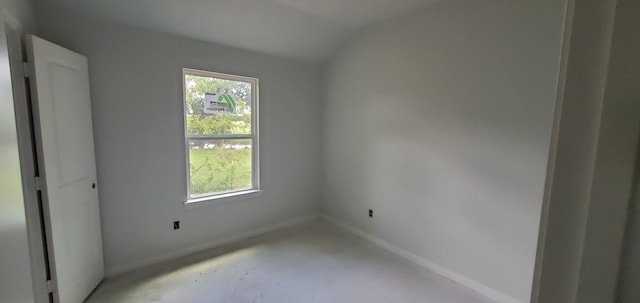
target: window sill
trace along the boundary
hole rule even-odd
[[[258,196],[263,192],[259,189],[252,189],[248,190],[218,195],[190,199],[184,202],[185,207],[189,209],[203,206],[220,204],[234,201],[247,199],[252,198]]]

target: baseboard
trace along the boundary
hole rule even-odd
[[[321,217],[317,214],[305,216],[296,218],[247,232],[198,245],[174,252],[127,264],[115,267],[106,271],[106,277],[112,277],[140,269],[153,265],[168,261],[221,246],[253,237],[306,222]]]
[[[422,258],[393,244],[371,235],[361,230],[325,215],[319,215],[323,219],[376,245],[427,270],[431,271],[481,294],[499,303],[523,303],[523,302],[505,294],[474,280],[452,271],[435,263]]]

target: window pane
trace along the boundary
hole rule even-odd
[[[251,134],[251,104],[252,84],[247,82],[227,80],[218,78],[185,74],[185,94],[187,134],[192,135],[242,134]]]
[[[226,192],[248,189],[252,189],[252,143],[251,139],[229,139],[201,140],[189,140],[189,154],[191,198]]]

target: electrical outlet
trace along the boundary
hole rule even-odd
[[[180,229],[180,221],[174,221],[173,224],[173,229],[176,230]]]
[[[369,217],[373,218],[373,210],[371,209],[369,209],[368,213]]]

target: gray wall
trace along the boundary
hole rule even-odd
[[[320,69],[314,65],[155,32],[124,27],[78,15],[63,8],[39,2],[36,11],[39,33],[44,38],[87,56],[90,70],[94,128],[106,268],[109,273],[119,272],[177,255],[229,237],[288,220],[317,213],[318,209],[320,142]],[[183,138],[182,85],[181,71],[183,67],[256,77],[260,79],[260,117],[262,178],[263,194],[253,198],[187,210],[183,204],[186,198],[185,151]],[[172,221],[180,219],[180,231],[172,231]]]
[[[365,32],[346,47],[332,62],[327,71],[327,101],[325,115],[325,141],[324,210],[328,215],[393,244],[437,265],[505,295],[504,300],[529,301],[533,276],[537,240],[556,94],[562,39],[565,1],[452,0],[444,2]],[[366,216],[370,207],[375,213],[373,220]]]
[[[20,31],[27,33],[33,33],[35,29],[33,6],[31,0],[0,0],[0,15],[2,15],[5,20],[3,21],[9,23],[13,26],[21,27]]]
[[[9,60],[9,49],[7,44],[6,23],[9,27],[22,26],[29,31],[32,27],[31,5],[29,1],[6,1],[0,1],[0,56],[0,302],[14,302],[18,303],[34,301],[28,245],[28,241],[23,194],[15,116]]]

